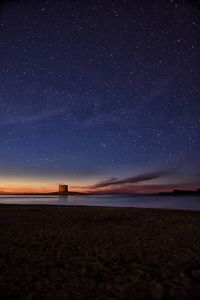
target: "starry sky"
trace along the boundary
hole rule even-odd
[[[71,190],[93,192],[156,192],[178,188],[188,188],[195,189],[200,187],[200,106],[200,5],[198,1],[177,1],[173,0],[145,1],[33,1],[4,1],[0,6],[0,192],[56,191],[58,183],[69,183]]]

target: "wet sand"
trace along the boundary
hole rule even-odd
[[[200,212],[152,209],[95,207],[34,206],[0,205],[0,299],[21,299],[60,299],[97,299],[101,300],[112,299],[200,299]]]

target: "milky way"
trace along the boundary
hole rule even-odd
[[[0,78],[0,190],[3,190],[8,182],[12,183],[29,180],[29,187],[38,181],[40,187],[55,185],[61,181],[77,186],[83,186],[109,180],[113,177],[120,182],[128,178],[165,170],[173,170],[170,176],[153,179],[147,183],[165,187],[169,184],[186,185],[198,185],[200,180],[200,159],[198,154],[200,146],[200,67],[199,61],[200,45],[200,7],[196,1],[174,1],[92,1],[89,5],[79,1],[30,1],[10,1],[0,5],[0,55],[1,59]],[[134,183],[130,183],[131,187],[134,192]]]

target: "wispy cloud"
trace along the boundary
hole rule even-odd
[[[19,114],[16,116],[12,115],[5,117],[7,118],[2,118],[2,120],[0,122],[3,125],[8,125],[24,123],[29,122],[35,122],[45,120],[51,117],[52,117],[63,114],[66,111],[63,109],[56,109],[54,110],[44,111],[35,113],[23,114]]]
[[[90,189],[95,189],[104,188],[112,186],[119,185],[121,186],[127,184],[132,184],[149,181],[155,179],[156,179],[167,176],[173,175],[176,172],[173,170],[161,170],[163,171],[158,171],[154,172],[141,174],[136,176],[129,177],[121,179],[116,178],[112,178],[105,180],[99,182],[93,185],[87,187]]]

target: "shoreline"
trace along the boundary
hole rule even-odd
[[[59,204],[27,204],[15,203],[17,204],[10,203],[12,204],[4,203],[0,203],[0,208],[1,206],[12,207],[10,206],[17,207],[30,207],[34,208],[45,207],[65,207],[80,208],[84,207],[89,208],[96,208],[96,209],[101,208],[120,209],[124,210],[122,209],[144,210],[153,210],[170,211],[175,212],[173,211],[184,212],[196,212],[200,214],[200,210],[190,209],[169,208],[153,207],[142,207],[126,206],[128,207],[123,206],[119,206],[103,205],[84,205],[86,204],[80,205],[75,205],[69,204],[71,205]]]
[[[200,211],[151,208],[102,207],[90,206],[69,206],[0,204],[0,299],[74,299],[80,300],[92,299],[198,299],[200,291]]]

